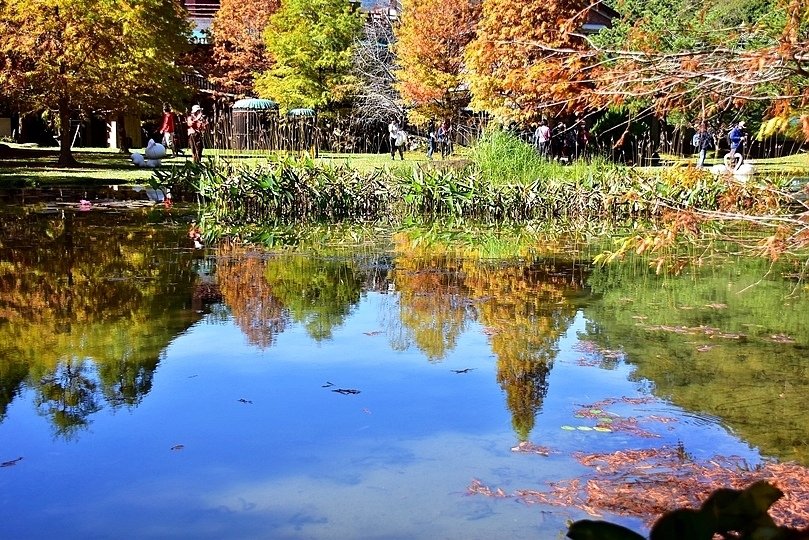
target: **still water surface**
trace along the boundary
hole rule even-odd
[[[0,538],[269,538],[273,539],[562,538],[567,520],[589,517],[576,508],[521,504],[512,499],[467,494],[473,479],[505,490],[545,489],[549,483],[587,474],[572,453],[679,445],[694,460],[733,454],[753,465],[769,457],[809,464],[809,428],[803,414],[809,389],[805,293],[800,286],[755,261],[737,261],[674,277],[657,277],[642,263],[592,269],[565,255],[499,260],[446,255],[398,236],[383,249],[254,252],[210,247],[196,251],[187,237],[188,218],[159,209],[78,212],[57,206],[6,207],[0,223],[0,462]],[[576,417],[579,408],[609,399],[614,418],[637,418],[643,432],[594,431],[592,419]],[[552,449],[548,456],[511,451],[522,440]],[[641,531],[639,519],[604,516]],[[651,396],[644,403],[619,400]]]

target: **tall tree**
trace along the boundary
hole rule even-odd
[[[357,87],[353,105],[357,117],[361,123],[383,122],[387,123],[391,118],[404,118],[405,110],[401,96],[396,87],[396,57],[393,51],[395,39],[392,22],[386,13],[372,12],[366,22],[361,36],[355,45],[352,71],[357,80]]]
[[[480,16],[481,0],[403,0],[401,23],[396,30],[396,50],[399,68],[397,72],[399,91],[420,118],[451,116],[468,103],[468,93],[463,83],[464,71],[463,54],[466,46],[475,37],[475,29]]]
[[[4,0],[0,5],[0,85],[4,94],[31,110],[45,108],[58,111],[60,131],[60,164],[73,165],[69,127],[70,115],[77,110],[104,109],[118,111],[141,111],[176,96],[181,90],[181,75],[173,63],[178,54],[187,46],[190,30],[185,11],[178,0]]]
[[[577,53],[587,48],[585,42],[574,34],[586,20],[591,3],[586,0],[487,0],[483,5],[482,13],[475,38],[466,49],[466,64],[468,69],[473,108],[489,111],[501,119],[521,121],[536,118],[542,108],[577,110],[583,106],[582,100],[589,90],[584,69],[586,57]]]
[[[233,93],[245,95],[254,94],[254,80],[257,74],[267,70],[271,65],[271,60],[266,53],[263,38],[263,33],[269,21],[270,16],[280,8],[280,0],[223,0],[212,24],[212,29],[214,44],[214,58],[216,65],[216,73],[214,80]]]
[[[276,13],[272,15],[264,35],[267,50],[275,61],[274,65],[257,79],[256,86],[260,96],[273,99],[288,108],[299,107],[317,108],[328,107],[339,103],[351,95],[355,80],[351,75],[353,45],[362,30],[363,22],[356,4],[347,0],[287,0]]]

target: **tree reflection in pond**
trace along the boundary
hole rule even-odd
[[[488,263],[469,253],[450,256],[445,250],[431,248],[419,242],[412,242],[403,235],[399,235],[396,247],[394,282],[400,295],[400,314],[402,325],[410,331],[414,343],[433,361],[442,359],[453,347],[469,320],[478,320],[487,330],[492,350],[497,358],[497,379],[506,394],[507,404],[512,414],[512,424],[519,441],[527,441],[547,391],[547,378],[558,350],[558,342],[574,319],[577,308],[572,298],[583,295],[583,275],[580,266],[552,259],[531,263],[517,261]]]
[[[264,274],[273,294],[288,311],[292,320],[303,325],[312,339],[319,341],[331,338],[334,328],[340,326],[360,299],[364,280],[350,262],[336,258],[326,258],[305,254],[290,252],[281,252],[270,257],[266,265]]]
[[[88,425],[90,415],[102,409],[98,393],[98,385],[94,379],[91,363],[81,361],[67,360],[60,363],[55,370],[44,375],[39,381],[38,394],[35,400],[36,407],[41,414],[49,417],[58,434],[68,439],[73,437],[76,432]]]
[[[229,308],[235,323],[245,335],[250,343],[262,349],[271,347],[279,334],[283,332],[290,318],[281,302],[273,293],[273,289],[265,277],[266,257],[254,252],[224,243],[217,251],[216,279],[225,302]]]
[[[394,348],[402,350],[412,343],[427,356],[428,360],[434,362],[444,359],[448,352],[455,348],[458,336],[464,331],[466,322],[473,314],[467,310],[469,304],[464,295],[460,262],[440,255],[414,254],[403,253],[400,245],[392,274],[392,280],[399,295],[398,311],[392,319],[396,321],[390,329],[394,331],[391,336]]]
[[[806,397],[809,393],[809,365],[806,361],[809,335],[805,314],[809,304],[805,291],[778,275],[793,270],[788,266],[773,265],[765,260],[740,258],[678,276],[657,276],[641,258],[595,269],[589,281],[600,300],[589,303],[584,312],[588,320],[587,332],[581,336],[607,349],[621,349],[628,364],[636,365],[635,378],[651,380],[656,395],[690,410],[720,418],[745,439],[767,454],[809,463],[809,424],[806,420]]]
[[[169,340],[201,317],[191,309],[192,288],[197,279],[189,260],[198,256],[185,248],[184,226],[163,222],[166,216],[145,211],[110,214],[39,213],[35,208],[4,210],[0,226],[0,416],[24,385],[34,390],[38,409],[50,419],[58,434],[68,436],[90,423],[90,416],[105,405],[115,407],[136,405],[151,388],[153,373]]]
[[[580,281],[576,280],[573,267],[549,261],[522,266],[494,265],[485,267],[470,261],[466,266],[466,283],[470,296],[478,311],[480,321],[489,331],[492,350],[497,357],[497,379],[506,393],[508,406],[512,414],[512,424],[519,441],[526,441],[534,426],[534,422],[547,392],[547,377],[558,352],[558,342],[573,321],[577,308],[569,299],[582,288]]]

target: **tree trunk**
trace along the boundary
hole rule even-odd
[[[116,124],[118,143],[118,147],[121,153],[128,154],[130,153],[130,146],[129,139],[127,135],[125,124],[125,117],[123,113],[119,112],[116,117]]]
[[[69,100],[65,97],[59,98],[58,109],[60,128],[60,138],[59,136],[60,149],[58,161],[58,165],[63,166],[74,166],[78,164],[72,154],[72,142],[70,130],[70,115]]]

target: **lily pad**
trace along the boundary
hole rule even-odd
[[[588,426],[578,426],[577,429],[581,431],[590,431],[594,429]]]
[[[612,432],[613,430],[608,427],[602,426],[597,426],[592,429],[599,432]]]
[[[577,429],[574,426],[564,425],[560,428],[564,430],[573,431]]]
[[[606,424],[612,423],[613,421],[613,419],[609,417],[602,417],[598,418],[599,423]]]
[[[590,413],[595,415],[603,413],[602,412],[602,410],[600,409],[590,409]]]

